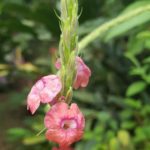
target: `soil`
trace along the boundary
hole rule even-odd
[[[7,134],[7,130],[14,127],[16,128],[18,127],[22,127],[23,125],[23,116],[25,116],[24,114],[26,109],[24,108],[17,108],[17,109],[11,106],[13,104],[8,101],[11,99],[8,99],[9,95],[10,94],[3,93],[1,94],[0,92],[0,150],[10,150],[14,149],[16,150],[16,148],[15,148],[17,144],[18,143],[11,142],[8,140],[9,138]]]

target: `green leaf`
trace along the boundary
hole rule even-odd
[[[150,63],[150,56],[148,57],[146,57],[143,61],[145,64]]]
[[[141,101],[134,99],[128,98],[126,99],[125,100],[125,105],[126,103],[127,107],[130,107],[134,109],[141,109],[142,107]]]
[[[150,74],[143,76],[143,78],[147,84],[150,84]]]
[[[8,130],[7,133],[10,139],[16,140],[22,138],[31,134],[29,130],[21,128],[12,128]]]
[[[132,129],[136,127],[136,123],[133,121],[124,121],[121,123],[121,127],[124,129]]]
[[[109,143],[109,149],[112,150],[119,150],[120,149],[119,144],[119,142],[117,138],[112,138]]]
[[[120,114],[119,114],[121,119],[124,120],[126,120],[127,118],[127,120],[132,117],[134,113],[133,110],[129,109],[131,110],[128,109],[123,110]]]
[[[137,58],[129,51],[130,52],[126,52],[125,55],[135,66],[139,66],[140,64]]]
[[[126,8],[123,12],[124,13],[131,11],[134,11],[132,10],[142,6],[146,6],[150,4],[150,1],[148,0],[143,0],[141,1],[137,1],[134,3],[133,3]]]
[[[83,102],[90,103],[94,103],[95,102],[94,99],[94,95],[91,93],[85,91],[81,91],[79,92],[75,91],[74,93],[74,97],[77,99],[78,99]]]
[[[123,146],[128,146],[130,143],[130,137],[129,133],[125,130],[119,130],[118,135],[117,134],[118,139]]]
[[[141,113],[143,116],[147,116],[148,115],[149,117],[150,111],[150,104],[143,106],[143,109],[141,109]]]
[[[25,138],[23,141],[24,144],[27,145],[32,145],[41,143],[45,141],[45,136],[35,136],[37,135],[34,136]]]
[[[145,89],[147,84],[145,82],[141,81],[138,81],[134,83],[129,86],[126,93],[127,96],[133,96],[141,92]]]
[[[131,72],[130,70],[130,75],[136,76],[134,75],[143,76],[145,75],[148,68],[146,67],[148,66],[144,66],[140,67],[132,68]]]
[[[86,131],[84,135],[84,139],[87,140],[92,140],[90,139],[94,138],[94,136],[93,132],[87,131]]]
[[[149,20],[150,22],[150,2],[147,2],[147,4],[142,4],[136,8],[133,9],[126,13],[126,12],[122,14],[108,22],[107,22],[102,25],[101,25],[94,30],[85,37],[79,42],[79,49],[83,49],[85,47],[91,42],[95,40],[96,38],[104,36],[103,37],[103,38],[105,41],[109,40],[126,32],[140,25],[148,22]],[[104,35],[105,33],[105,37]]]
[[[150,21],[150,12],[146,12],[142,13],[133,18],[128,20],[129,21],[124,22],[121,24],[117,25],[114,27],[109,31],[108,32],[106,35],[105,39],[106,41],[111,40],[111,39],[121,35],[125,33],[131,29],[135,28],[136,27],[149,21]]]
[[[148,12],[144,11],[146,12],[141,13],[130,19],[127,20],[129,21],[126,21],[120,24],[116,24],[116,26],[115,26],[108,31],[105,36],[104,39],[107,41],[111,39],[121,35],[125,33],[131,29],[132,29],[140,25],[148,22],[149,20],[150,22],[150,11],[146,11]],[[124,14],[129,13],[131,12],[132,14],[133,9],[138,9],[136,8],[144,7],[148,5],[150,5],[150,3],[148,0],[147,2],[141,3],[137,2],[133,4],[126,9],[121,15],[126,15]]]
[[[136,35],[133,37],[131,37],[128,43],[128,46],[127,50],[126,55],[129,59],[140,54],[145,51],[149,49],[150,47],[150,43],[149,45],[150,41],[150,32],[146,30],[141,32],[140,32]]]
[[[86,21],[83,25],[82,23],[81,26],[80,26],[78,31],[80,36],[88,33],[91,32],[101,24],[105,22],[106,20],[107,19],[101,17],[99,18],[98,18],[91,20]]]
[[[109,113],[104,111],[101,111],[98,116],[98,118],[101,122],[102,123],[107,122],[105,121],[110,121],[111,117]]]
[[[140,127],[136,128],[135,132],[136,134],[135,140],[138,142],[141,141],[139,142],[144,141],[150,139],[150,126],[145,126],[147,125]]]

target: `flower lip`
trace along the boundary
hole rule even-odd
[[[58,95],[62,88],[62,84],[59,76],[55,75],[48,75],[43,77],[35,83],[31,89],[30,93],[28,94],[27,101],[27,109],[29,109],[30,110],[32,114],[34,114],[36,110],[37,110],[41,103],[51,103],[52,105],[55,104],[55,100],[54,102],[56,96]]]
[[[68,130],[69,129],[74,129],[78,128],[77,120],[74,118],[64,118],[63,120],[62,118],[61,124],[60,124],[62,129]]]
[[[73,103],[72,103],[70,107],[69,106],[67,103],[63,102],[59,102],[55,104],[51,107],[51,108],[47,113],[44,119],[44,123],[46,128],[48,129],[46,132],[46,138],[50,141],[58,143],[60,147],[68,147],[73,143],[80,140],[82,138],[84,131],[85,121],[84,116],[78,107],[77,104]],[[65,150],[67,149],[62,149]]]

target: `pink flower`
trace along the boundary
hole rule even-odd
[[[83,135],[83,131],[85,126],[85,121],[84,117],[82,113],[79,109],[76,103],[71,104],[70,108],[68,108],[68,104],[63,102],[59,102],[52,106],[52,107],[48,113],[46,115],[44,121],[46,128],[48,129],[46,133],[46,138],[50,141],[52,141],[57,143],[61,146],[59,147],[67,147],[69,146],[76,141],[80,140],[81,139]]]
[[[88,68],[80,57],[76,57],[77,71],[76,79],[75,80],[74,84],[74,88],[77,89],[80,87],[86,87],[87,86],[89,81],[89,77],[91,76],[91,69],[90,71],[89,66]]]
[[[59,92],[61,91],[62,85],[59,77],[55,75],[49,75],[42,77],[39,81],[38,80],[32,88],[27,98],[27,109],[29,109],[30,110],[32,114],[34,114],[36,110],[37,110],[40,105],[40,103],[53,103],[53,101]]]
[[[77,72],[73,87],[76,89],[78,89],[80,87],[85,87],[87,86],[89,81],[89,77],[91,76],[91,71],[87,65],[85,65],[85,64],[81,58],[77,56],[76,58],[76,62]],[[61,64],[60,59],[58,59],[55,64],[55,66],[58,70],[59,69],[61,68]]]

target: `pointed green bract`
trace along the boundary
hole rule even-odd
[[[72,87],[76,72],[75,59],[77,55],[78,51],[78,37],[77,33],[78,21],[78,1],[76,0],[61,0],[61,9],[60,24],[61,32],[59,47],[59,51],[61,66],[60,73],[61,79],[63,84],[62,95],[66,95],[71,86]]]

